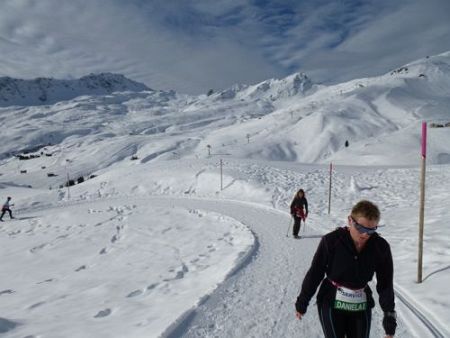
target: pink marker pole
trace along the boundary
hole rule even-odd
[[[427,124],[426,122],[422,122],[422,135],[421,148],[422,158],[426,158],[426,152],[427,134]]]
[[[419,222],[419,228],[418,251],[418,259],[417,282],[422,284],[423,255],[423,248],[424,226],[424,216],[425,194],[425,184],[426,162],[426,150],[427,128],[427,123],[423,121],[422,126],[422,132],[421,153],[422,157],[421,166],[420,196]]]

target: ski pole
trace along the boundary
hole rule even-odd
[[[305,233],[306,227],[306,217],[304,220],[304,226],[303,233]]]
[[[286,235],[286,237],[290,237],[288,236],[292,223],[293,220],[292,217],[289,223],[288,229]]]

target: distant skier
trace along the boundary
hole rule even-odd
[[[370,333],[372,309],[375,305],[371,289],[368,285],[376,273],[376,289],[378,293],[380,306],[384,312],[382,323],[387,338],[393,338],[397,327],[393,283],[393,261],[389,243],[376,232],[380,218],[380,212],[377,206],[369,201],[363,200],[354,205],[347,220],[349,226],[338,228],[322,237],[310,267],[303,281],[301,291],[295,304],[297,319],[303,319],[310,301],[320,283],[317,298],[317,305],[321,324],[325,338],[368,338]]]
[[[298,234],[300,230],[301,226],[301,221],[305,222],[308,215],[308,203],[303,189],[300,189],[296,194],[290,206],[290,212],[293,218],[294,218],[293,235],[294,238],[299,238]]]
[[[13,219],[12,212],[10,208],[13,204],[10,204],[11,199],[12,198],[8,196],[6,202],[3,204],[2,209],[2,213],[0,217],[0,221],[3,221],[3,217],[6,212],[9,212],[9,215],[11,219]]]

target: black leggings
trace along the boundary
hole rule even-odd
[[[2,209],[2,213],[1,214],[0,219],[2,219],[5,213],[8,212],[9,212],[9,215],[11,219],[13,218],[12,213],[10,209]]]
[[[293,233],[294,236],[297,236],[300,230],[301,226],[301,222],[302,218],[294,216],[294,220]]]
[[[323,304],[318,306],[319,316],[325,338],[369,338],[371,321],[371,308],[364,311],[352,312],[334,309],[327,305]]]

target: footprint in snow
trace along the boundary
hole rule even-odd
[[[172,278],[163,279],[164,282],[167,282],[172,280],[176,280],[184,278],[185,272],[186,274],[189,270],[187,266],[183,263],[181,268],[182,269],[177,271],[175,276],[176,277]],[[172,269],[168,271],[170,272],[174,272],[176,270]]]
[[[157,283],[153,283],[146,287],[144,291],[142,290],[135,290],[131,292],[127,295],[127,298],[130,298],[138,296],[144,294],[144,292],[151,291],[156,288],[159,284]]]
[[[10,289],[5,290],[1,291],[0,292],[0,296],[6,294],[10,294],[15,293],[15,291]]]
[[[83,265],[79,267],[74,271],[77,272],[78,272],[82,270],[86,269],[86,265]]]
[[[164,234],[169,231],[173,229],[170,227],[168,228],[166,228],[161,231],[161,234]]]
[[[152,290],[158,286],[158,283],[154,283],[150,285],[145,289],[148,291]]]
[[[47,302],[42,301],[44,302],[39,302],[34,304],[29,307],[29,310],[31,310],[41,306],[45,304]]]
[[[182,271],[178,271],[174,279],[180,279],[184,278],[184,272]]]
[[[101,318],[109,316],[111,313],[111,309],[107,308],[107,309],[99,311],[94,317],[95,318]]]
[[[50,245],[47,243],[43,243],[43,244],[36,246],[31,249],[30,250],[31,253],[35,253],[35,252],[43,249],[48,246]]]
[[[144,292],[141,290],[136,290],[134,291],[133,291],[127,295],[127,298],[130,298],[138,296],[142,294]]]
[[[38,284],[48,283],[53,281],[53,279],[51,278],[37,283]]]

